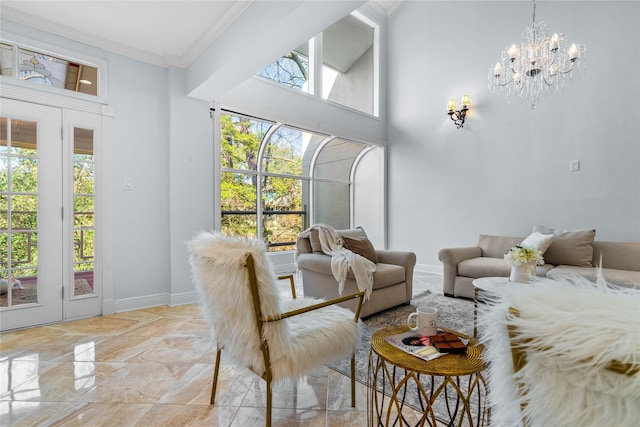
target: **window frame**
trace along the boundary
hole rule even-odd
[[[0,82],[26,88],[33,88],[39,91],[72,97],[80,100],[84,100],[106,104],[108,103],[108,85],[106,76],[108,75],[108,64],[106,60],[83,54],[43,42],[34,43],[30,39],[8,32],[3,32],[0,36],[0,42],[13,46],[13,71],[12,76],[0,76]],[[19,52],[20,49],[31,51],[39,54],[48,55],[68,61],[97,68],[97,95],[92,95],[74,91],[63,88],[59,88],[38,84],[32,82],[20,80],[17,72]]]
[[[276,85],[299,94],[312,97],[321,102],[329,103],[338,107],[371,117],[380,118],[380,96],[381,92],[380,83],[380,25],[365,14],[357,10],[350,13],[350,15],[358,19],[373,29],[373,55],[372,104],[372,112],[370,113],[323,97],[323,31],[308,40],[309,46],[309,92],[305,92],[260,75],[261,69],[253,76],[263,82]]]
[[[264,240],[265,215],[286,215],[297,214],[302,215],[302,230],[306,229],[311,224],[316,223],[316,216],[314,187],[315,183],[323,183],[342,184],[348,186],[349,202],[347,215],[350,227],[353,223],[354,217],[354,190],[353,186],[355,170],[361,159],[370,151],[375,149],[375,145],[310,130],[283,122],[275,121],[236,111],[232,109],[215,104],[211,109],[214,129],[214,162],[218,171],[215,176],[216,180],[214,191],[214,228],[222,231],[222,220],[224,212],[222,208],[222,173],[229,173],[241,174],[256,177],[255,189],[256,193],[256,238]],[[223,114],[235,115],[252,120],[256,120],[273,123],[260,142],[256,161],[257,165],[256,170],[229,168],[223,167],[221,163],[222,149],[222,140],[221,118]],[[300,175],[269,172],[263,172],[264,151],[271,142],[272,135],[281,127],[286,127],[313,134],[322,138],[316,144],[309,161],[308,175]],[[303,211],[266,212],[263,200],[264,196],[262,182],[263,177],[274,178],[296,179],[307,185],[308,190],[306,210],[303,204]],[[348,174],[348,179],[315,176],[316,163],[321,152],[327,145],[336,139],[355,144],[360,144],[364,147],[352,160]],[[283,245],[268,243],[269,253],[277,253],[269,249]],[[287,242],[294,246],[296,242]]]

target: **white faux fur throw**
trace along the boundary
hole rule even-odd
[[[215,330],[217,343],[224,353],[231,356],[238,365],[247,367],[259,374],[264,373],[264,364],[255,317],[254,309],[245,261],[248,253],[253,255],[257,277],[262,316],[267,317],[322,301],[310,298],[298,298],[294,300],[281,300],[272,266],[266,254],[266,246],[258,241],[225,236],[219,233],[200,232],[189,244],[191,267],[196,288],[200,296],[203,313]],[[269,348],[274,381],[296,377],[313,368],[351,354],[360,339],[360,324],[355,321],[353,312],[338,306],[330,306],[325,308],[264,325],[264,336]]]
[[[492,406],[492,425],[503,427],[521,426],[523,414],[519,405],[523,398],[527,404],[524,414],[532,427],[540,426],[567,427],[637,426],[640,419],[640,374],[630,376],[613,372],[604,368],[612,361],[640,364],[640,291],[632,289],[614,289],[603,284],[595,284],[582,278],[566,278],[561,280],[540,279],[530,284],[511,283],[496,293],[498,297],[494,305],[481,305],[478,318],[478,328],[488,364],[489,400]],[[527,361],[523,369],[514,377],[511,351],[507,327],[508,323],[517,326],[519,340],[530,340],[525,348]],[[517,395],[515,379],[525,385],[524,393]],[[506,315],[510,306],[520,311],[520,317]]]
[[[373,285],[373,275],[376,270],[376,264],[366,258],[343,247],[343,241],[333,227],[322,224],[316,224],[301,233],[309,234],[313,230],[317,230],[322,250],[327,255],[331,256],[331,267],[332,273],[338,284],[338,295],[342,295],[349,268],[351,268],[359,291],[365,291],[364,301],[368,300],[371,294]]]

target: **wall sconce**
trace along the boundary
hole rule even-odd
[[[456,110],[454,99],[450,99],[447,104],[448,110],[448,114],[458,129],[463,127],[468,109],[470,104],[469,95],[464,95],[461,101],[462,107],[460,110]]]

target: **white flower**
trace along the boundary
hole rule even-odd
[[[516,245],[508,250],[506,254],[504,255],[504,259],[511,265],[520,265],[525,264],[530,262],[534,262],[538,265],[543,265],[544,263],[541,251],[532,247]]]

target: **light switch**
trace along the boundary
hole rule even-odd
[[[134,186],[133,178],[131,177],[124,177],[124,181],[123,179],[124,184],[123,186],[125,190],[133,190]]]
[[[580,161],[578,160],[571,160],[570,162],[570,166],[569,171],[572,172],[580,171]]]

